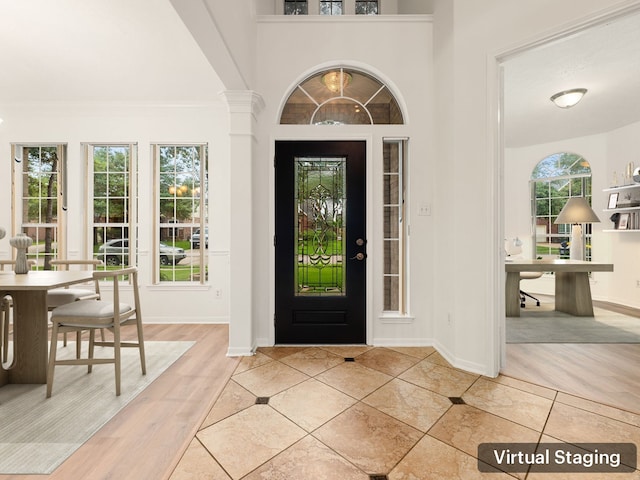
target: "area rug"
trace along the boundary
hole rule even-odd
[[[195,342],[145,342],[147,375],[141,374],[138,349],[122,349],[122,365],[121,396],[115,396],[115,382],[113,365],[97,365],[89,375],[86,366],[58,366],[55,372],[52,398],[45,399],[46,385],[6,385],[0,389],[0,474],[47,474],[53,471],[107,422],[157,378],[192,346]],[[59,358],[75,356],[75,343],[69,342],[66,348],[59,348]],[[95,357],[101,355],[97,347]]]
[[[529,305],[521,311],[521,317],[506,317],[506,337],[507,343],[640,343],[640,319],[600,308],[594,307],[594,317],[577,317],[553,310],[553,304],[542,303],[540,307]]]

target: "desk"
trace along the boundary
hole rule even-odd
[[[17,275],[12,272],[0,272],[0,295],[11,295],[13,299],[13,318],[14,360],[9,368],[0,367],[0,386],[10,383],[37,384],[46,384],[46,377],[48,350],[48,321],[47,290],[91,281],[93,271],[86,271],[31,271],[26,274]]]
[[[555,272],[555,309],[576,316],[594,316],[588,274],[590,272],[613,272],[613,264],[596,263],[584,261],[554,259],[556,260],[514,260],[505,262],[506,280],[506,317],[520,317],[520,303],[519,292],[520,272]]]

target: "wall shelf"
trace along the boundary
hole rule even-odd
[[[603,189],[603,192],[614,192],[623,190],[632,189],[640,187],[640,184],[631,184],[629,185],[624,185],[606,188],[607,189]]]
[[[633,207],[621,207],[613,209],[603,209],[603,212],[616,212],[625,211],[640,210],[640,206],[635,206]]]
[[[620,215],[616,221],[615,228],[602,230],[605,232],[625,233],[640,232],[640,182],[635,184],[606,188],[603,192],[609,193],[608,208],[602,210],[603,212],[610,213],[616,213]],[[621,223],[624,228],[619,228]]]

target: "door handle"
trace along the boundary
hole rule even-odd
[[[360,252],[355,255],[356,256],[349,258],[352,260],[357,260],[361,261],[365,259],[367,255],[361,252]]]

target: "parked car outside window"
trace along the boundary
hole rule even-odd
[[[200,248],[201,240],[201,238],[200,229],[196,229],[190,239],[192,249],[196,249]],[[206,228],[205,231],[205,248],[208,248],[208,228]]]
[[[124,264],[128,264],[128,239],[112,239],[99,246],[96,256],[100,259],[107,265],[116,266]],[[177,265],[182,259],[187,258],[184,249],[176,247],[169,246],[161,242],[159,245],[159,253],[160,263],[163,265]]]

